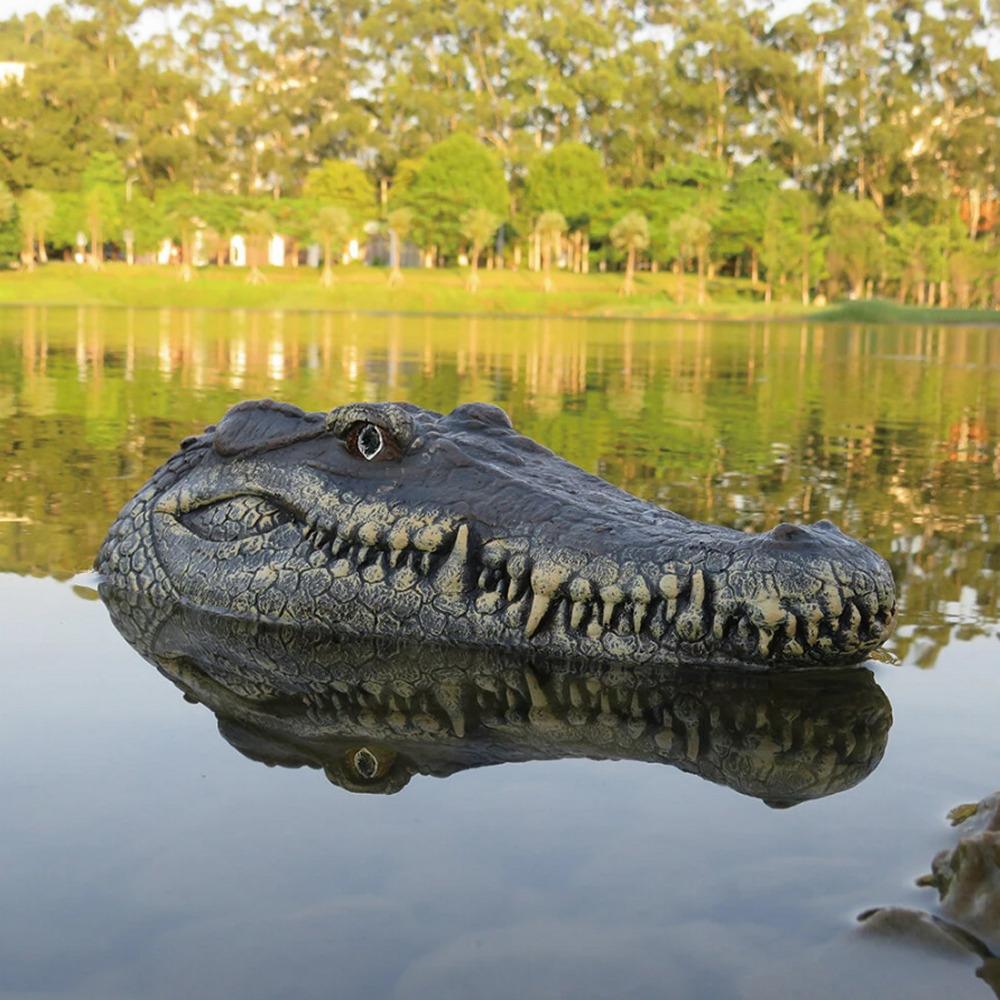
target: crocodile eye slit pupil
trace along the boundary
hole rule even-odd
[[[378,761],[374,754],[368,749],[363,747],[356,752],[353,759],[354,766],[359,775],[366,780],[371,780],[377,775],[378,769]]]
[[[357,438],[357,448],[362,457],[369,461],[373,460],[381,451],[383,447],[383,439],[380,429],[372,424],[367,424],[360,431]]]

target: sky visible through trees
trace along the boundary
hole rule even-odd
[[[382,236],[388,248],[401,243],[388,220],[406,218],[406,236],[427,264],[453,263],[471,254],[493,266],[593,268],[660,268],[697,274],[700,298],[706,276],[747,277],[763,296],[882,295],[922,304],[995,305],[999,299],[997,157],[1000,150],[1000,8],[994,0],[847,0],[763,6],[736,0],[558,0],[544,5],[518,0],[468,0],[443,6],[420,0],[262,0],[244,5],[213,0],[80,0],[0,20],[0,63],[23,66],[23,75],[0,78],[0,179],[12,203],[0,221],[0,254],[30,266],[85,239],[95,267],[110,252],[132,260],[170,237],[189,258],[196,238],[221,262],[232,234],[280,232],[297,245],[316,242],[337,260],[342,239]],[[642,216],[642,239],[614,239],[614,226]],[[558,212],[564,231],[538,226]]]

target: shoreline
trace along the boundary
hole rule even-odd
[[[554,291],[543,292],[541,274],[524,271],[480,271],[480,290],[474,294],[465,288],[465,272],[452,269],[406,271],[402,286],[389,288],[386,269],[353,265],[340,268],[332,288],[321,287],[317,272],[303,268],[270,268],[261,284],[249,284],[242,269],[208,267],[195,272],[190,281],[183,281],[175,267],[107,263],[99,272],[74,263],[53,262],[31,271],[0,272],[0,307],[105,307],[109,308],[274,311],[341,314],[435,316],[443,318],[487,317],[517,320],[544,319],[623,321],[748,323],[757,322],[892,325],[957,325],[1000,326],[1000,311],[907,306],[876,299],[805,307],[794,301],[765,302],[752,298],[761,292],[744,279],[718,278],[708,282],[710,301],[699,307],[690,301],[696,295],[696,278],[687,274],[681,281],[672,273],[642,273],[636,276],[637,294],[625,300],[620,294],[621,274],[553,274]]]

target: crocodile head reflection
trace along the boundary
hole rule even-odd
[[[857,668],[805,675],[693,670],[664,673],[631,665],[598,667],[587,662],[521,658],[509,652],[348,638],[219,616],[181,606],[152,607],[102,588],[113,621],[125,638],[191,699],[208,707],[217,717],[221,736],[247,757],[271,765],[321,768],[332,782],[353,792],[394,793],[416,774],[444,777],[466,769],[501,763],[565,758],[622,759],[668,764],[780,808],[843,791],[863,780],[880,762],[891,723],[890,703],[867,669]]]

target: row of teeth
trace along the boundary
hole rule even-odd
[[[530,671],[507,670],[502,676],[476,676],[463,683],[447,684],[416,690],[408,682],[368,681],[358,685],[340,681],[300,695],[307,717],[318,727],[329,728],[331,712],[354,736],[367,737],[381,725],[399,735],[452,736],[463,739],[470,730],[525,726],[545,729],[546,724],[597,728],[605,733],[597,742],[612,745],[652,738],[659,752],[678,754],[692,761],[743,742],[749,747],[765,736],[775,753],[831,753],[840,762],[869,760],[885,722],[884,713],[862,711],[851,713],[849,727],[836,726],[837,716],[827,720],[810,717],[797,708],[754,701],[719,704],[654,686],[622,686],[603,684],[597,677],[557,676],[542,682]]]
[[[699,569],[667,569],[654,584],[638,573],[629,581],[600,586],[585,577],[551,565],[532,565],[527,555],[490,542],[470,556],[468,526],[462,525],[452,533],[432,523],[411,533],[397,524],[387,533],[372,521],[340,533],[313,525],[306,528],[305,539],[318,555],[315,564],[327,564],[335,578],[358,573],[366,583],[381,583],[388,575],[435,576],[435,588],[457,596],[475,579],[475,610],[486,615],[504,612],[515,617],[529,639],[545,624],[560,623],[564,629],[599,641],[607,632],[623,636],[644,634],[659,642],[670,627],[682,641],[697,642],[712,635],[716,641],[729,640],[736,649],[762,657],[803,658],[808,650],[849,652],[867,639],[878,639],[888,626],[892,613],[880,608],[873,593],[843,602],[835,590],[826,592],[827,614],[808,618],[774,606],[765,610],[741,605],[714,609],[710,579]]]

